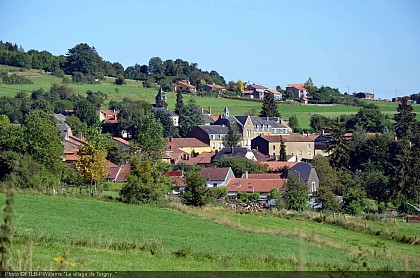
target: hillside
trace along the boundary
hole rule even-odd
[[[79,86],[76,84],[68,84],[76,93],[78,92],[84,96],[86,91],[90,90],[95,92],[100,91],[108,95],[107,102],[114,100],[120,101],[124,98],[128,98],[134,100],[145,100],[153,103],[157,90],[155,89],[143,88],[140,82],[133,80],[127,80],[125,85],[118,86],[114,84],[115,78],[107,77],[98,84],[84,84]],[[279,103],[278,107],[282,117],[287,120],[293,113],[298,117],[300,128],[309,128],[310,118],[311,114],[321,114],[328,117],[335,117],[344,114],[354,114],[360,109],[359,107],[339,105],[307,105]],[[29,94],[34,90],[41,88],[45,90],[49,90],[53,83],[61,83],[62,79],[45,73],[39,70],[24,70],[20,68],[0,65],[0,72],[14,72],[18,74],[23,74],[34,83],[29,85],[14,85],[0,84],[0,96],[14,96],[18,90],[23,91]],[[225,106],[227,105],[232,115],[251,114],[257,115],[261,109],[261,103],[257,102],[243,101],[235,99],[221,99],[209,97],[195,97],[197,104],[207,109],[210,105],[213,114],[221,114]],[[375,104],[380,108],[382,112],[392,117],[396,112],[397,104],[395,103],[380,101],[375,101]],[[169,109],[174,109],[176,98],[175,93],[169,92],[167,95]],[[417,114],[417,119],[420,120],[420,105],[413,105],[414,110]],[[187,94],[185,98],[187,100],[189,96]]]
[[[347,270],[368,269],[419,270],[420,258],[418,247],[356,232],[330,225],[313,222],[282,219],[263,214],[236,214],[231,210],[213,208],[199,209],[187,209],[182,206],[175,210],[165,207],[131,205],[87,199],[76,198],[17,194],[15,198],[15,215],[13,219],[15,233],[13,262],[15,269],[21,264],[22,268],[28,270],[58,270],[60,257],[66,255],[66,262],[61,267],[67,270],[263,270],[292,270],[297,269],[320,270]],[[411,224],[401,223],[409,233],[418,233],[420,228],[418,223]],[[4,203],[5,196],[1,194],[0,202]]]

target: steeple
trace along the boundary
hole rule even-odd
[[[156,103],[155,107],[164,107],[166,102],[166,98],[165,93],[162,88],[161,86],[155,98],[155,103]]]
[[[223,111],[223,116],[225,117],[229,117],[229,111],[228,107],[225,107]]]

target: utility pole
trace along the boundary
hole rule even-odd
[[[349,86],[347,86],[348,90],[347,91],[348,95],[350,95]]]

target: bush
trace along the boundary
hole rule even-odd
[[[187,205],[194,206],[204,206],[210,202],[210,193],[208,189],[205,184],[205,180],[203,176],[198,172],[190,172],[186,174],[186,180],[187,186],[184,192],[181,193],[180,196],[182,200],[182,203]]]
[[[124,76],[122,76],[120,75],[119,77],[115,79],[115,84],[117,85],[121,85],[125,84],[125,80]]]
[[[3,78],[3,83],[6,84],[12,85],[13,84],[33,84],[33,82],[27,78],[23,76],[15,74],[10,75],[10,76],[5,73],[3,73],[2,80]]]
[[[52,74],[52,75],[60,78],[64,78],[65,76],[65,74],[63,70],[61,69],[56,69]]]

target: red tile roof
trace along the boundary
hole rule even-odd
[[[304,88],[304,84],[288,84],[287,87],[293,87],[299,90],[306,90],[306,88]]]
[[[176,177],[183,176],[183,172],[181,171],[172,171],[170,172],[165,172],[161,173],[165,176],[167,176]]]
[[[215,89],[225,89],[225,87],[217,84],[206,84],[207,86]]]
[[[131,173],[131,166],[127,164],[125,165],[116,166],[114,163],[115,166],[111,166],[108,170],[108,180],[112,182],[126,182],[127,180],[128,175]]]
[[[127,146],[130,146],[130,142],[122,138],[118,137],[111,137],[112,139],[113,140],[118,142]]]
[[[248,178],[251,179],[281,179],[281,178],[280,174],[248,174]],[[244,176],[243,177],[244,179]]]
[[[285,180],[281,179],[251,179],[237,178],[233,178],[227,183],[227,188],[228,192],[246,192],[251,193],[255,192],[262,193],[268,193],[273,188],[278,188],[282,192]]]
[[[74,162],[78,160],[79,160],[80,156],[76,154],[66,154],[64,157],[64,161],[69,163]]]
[[[195,157],[190,157],[190,159],[188,160],[183,160],[182,162],[187,165],[191,165],[206,164],[211,164],[212,162],[212,160],[215,155],[215,153],[213,152],[208,152],[210,153],[204,152]]]
[[[170,179],[171,179],[172,187],[178,188],[181,187],[185,187],[187,186],[185,177],[183,176],[171,176]]]
[[[171,138],[167,143],[167,145],[172,147],[172,148],[191,147],[209,147],[209,145],[195,138]]]
[[[201,172],[201,175],[205,177],[207,180],[224,181],[226,178],[229,171],[230,167],[222,167],[220,168],[210,167],[208,168],[202,168],[200,172]]]
[[[297,164],[297,162],[293,162],[279,161],[260,161],[262,162],[258,162],[262,164],[268,165],[269,170],[272,171],[276,171],[286,166],[290,169],[292,167]]]

